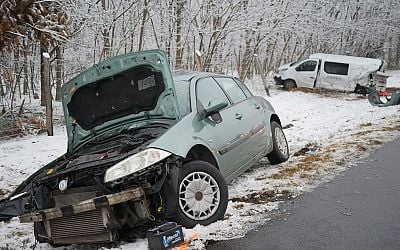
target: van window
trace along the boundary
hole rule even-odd
[[[309,60],[307,61],[306,61],[301,64],[294,69],[297,71],[315,71],[317,65],[317,61],[313,60]]]
[[[340,63],[330,62],[325,62],[324,65],[324,71],[329,74],[344,75],[348,75],[349,64]]]

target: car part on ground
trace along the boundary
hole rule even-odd
[[[176,221],[188,228],[197,224],[206,225],[223,218],[228,202],[228,189],[226,184],[251,167],[267,154],[272,164],[286,161],[289,154],[287,143],[281,127],[281,123],[271,104],[263,98],[254,96],[237,78],[203,72],[187,72],[176,75],[173,81],[165,53],[157,50],[132,53],[111,58],[87,70],[64,85],[62,92],[68,139],[67,153],[38,170],[12,192],[9,197],[0,202],[0,220],[4,221],[16,216],[23,222],[34,223],[34,233],[37,240],[55,245],[80,243],[111,242],[145,227],[153,227],[168,221]]]
[[[379,91],[374,88],[373,87],[368,95],[368,99],[371,105],[380,107],[384,107],[396,105],[400,105],[400,91],[390,93],[388,92],[381,92]]]
[[[173,222],[167,222],[155,228],[148,230],[147,236],[148,238],[148,248],[151,250],[159,250],[170,249],[177,246],[181,245],[185,241],[183,233],[181,226]]]

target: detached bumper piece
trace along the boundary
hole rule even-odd
[[[384,107],[396,105],[400,105],[400,92],[395,92],[391,93],[385,92],[378,92],[376,89],[369,94],[368,95],[368,99],[371,105],[380,107]]]
[[[54,244],[72,244],[102,242],[108,242],[116,240],[117,236],[115,224],[112,215],[112,206],[129,201],[140,201],[144,196],[144,191],[140,188],[128,190],[113,194],[99,196],[94,198],[85,200],[73,205],[65,205],[47,209],[36,212],[24,214],[19,217],[21,223],[43,222],[47,236],[50,242]]]

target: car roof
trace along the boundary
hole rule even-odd
[[[189,82],[193,79],[195,78],[198,79],[203,77],[212,76],[226,76],[224,75],[211,72],[193,71],[178,71],[173,73],[173,77],[174,81],[185,81]]]

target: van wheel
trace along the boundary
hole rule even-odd
[[[286,161],[289,157],[289,149],[287,141],[281,126],[276,121],[272,121],[271,124],[272,137],[273,145],[273,150],[269,155],[268,153],[267,157],[271,164],[278,164]]]
[[[185,164],[184,164],[181,170],[178,185],[178,209],[176,217],[176,221],[185,227],[193,228],[196,224],[207,225],[223,218],[228,205],[228,189],[225,180],[220,172],[216,167],[209,163],[204,161],[191,161]]]
[[[295,81],[290,79],[289,80],[285,80],[283,83],[283,87],[284,89],[289,91],[295,88],[297,88],[297,85]]]

